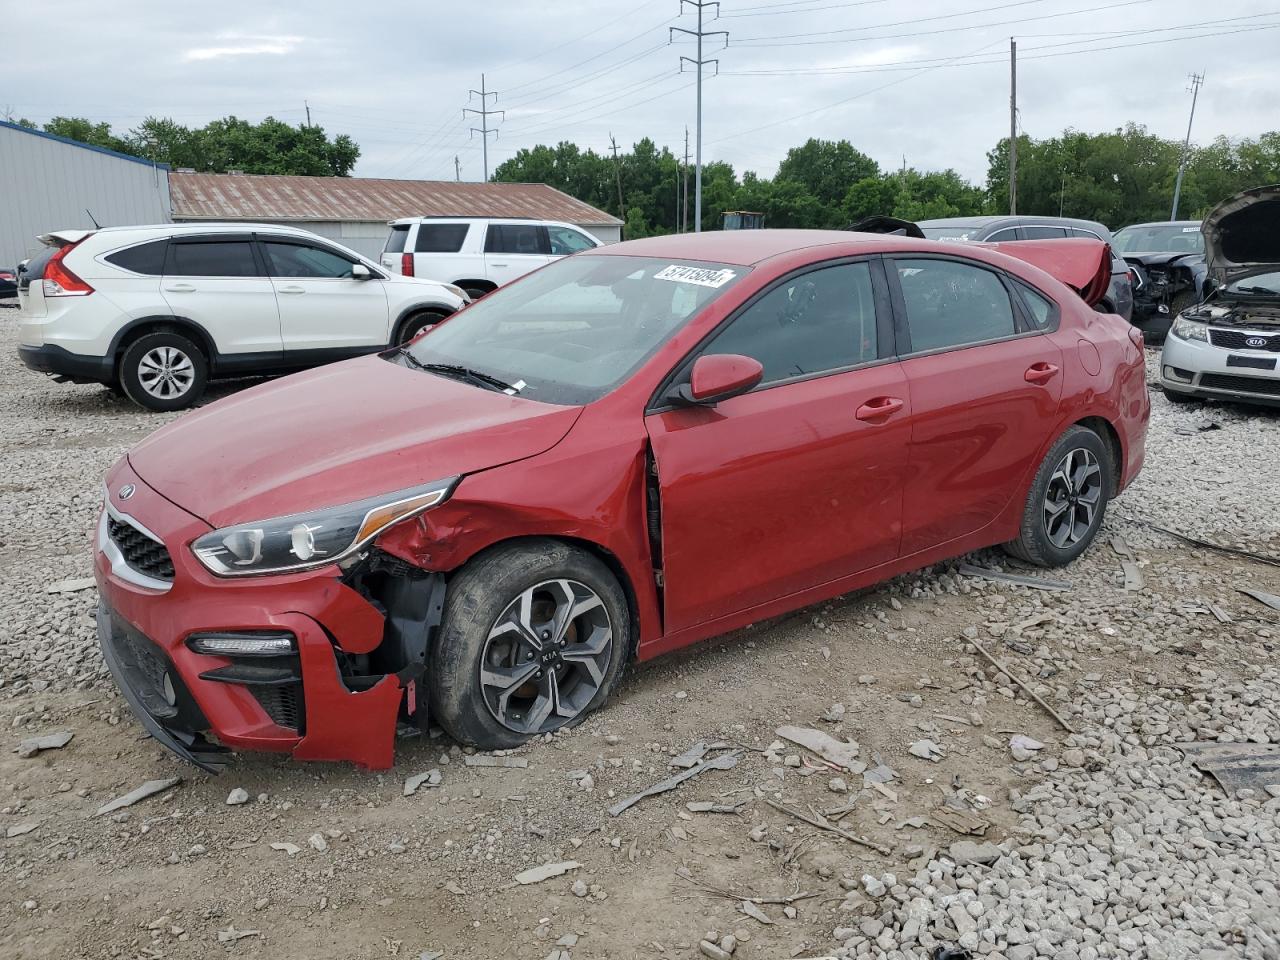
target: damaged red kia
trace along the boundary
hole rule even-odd
[[[1025,561],[1051,566],[1070,562],[1092,542],[1109,501],[1142,467],[1148,410],[1141,335],[1120,318],[1094,310],[1110,278],[1110,250],[1092,239],[975,245],[846,232],[765,230],[681,235],[616,244],[565,258],[490,294],[400,349],[324,367],[249,389],[183,417],[136,446],[109,471],[96,547],[100,644],[117,684],[148,731],[179,756],[213,771],[236,749],[389,767],[398,722],[433,720],[464,744],[505,749],[574,722],[604,703],[628,664],[981,547],[1001,544]]]

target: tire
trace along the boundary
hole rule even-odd
[[[1169,402],[1175,404],[1187,404],[1199,402],[1199,398],[1162,387],[1162,393]]]
[[[120,361],[117,375],[125,395],[139,406],[152,411],[172,411],[188,407],[202,395],[208,382],[208,361],[201,349],[187,336],[172,331],[159,331],[145,334],[127,346]]]
[[[1076,425],[1066,430],[1050,449],[1036,473],[1025,504],[1019,537],[1003,546],[1008,553],[1029,563],[1045,567],[1060,567],[1077,558],[1091,543],[1101,526],[1113,488],[1112,456],[1107,444],[1092,430]],[[1070,462],[1073,466],[1070,481],[1060,469]],[[1061,507],[1056,515],[1050,513],[1056,506]]]
[[[492,288],[488,289],[484,289],[473,287],[463,287],[464,290],[471,299],[473,301],[480,299],[492,291]]]
[[[439,639],[430,654],[428,683],[432,715],[457,741],[483,749],[506,749],[580,720],[604,703],[622,672],[630,653],[630,609],[617,579],[597,557],[557,540],[531,540],[494,547],[473,559],[451,580]],[[579,611],[558,631],[555,625],[566,611]],[[521,630],[514,624],[521,610],[532,631]],[[563,632],[564,640],[554,646],[557,631]],[[526,639],[532,634],[539,647]]]
[[[403,320],[397,331],[395,345],[401,345],[415,338],[427,329],[446,318],[447,314],[437,310],[428,310],[412,314]]]

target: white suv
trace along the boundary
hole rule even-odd
[[[381,258],[381,266],[406,276],[424,277],[455,284],[477,298],[560,257],[601,246],[602,242],[579,228],[565,223],[524,219],[419,217],[390,221],[391,230]]]
[[[348,249],[303,230],[269,225],[203,224],[120,227],[89,231],[62,231],[39,238],[51,248],[27,263],[18,280],[21,359],[29,368],[49,374],[61,382],[102,382],[151,410],[174,410],[188,406],[201,395],[209,378],[285,372],[396,346],[464,306],[470,300],[461,288],[392,274]]]

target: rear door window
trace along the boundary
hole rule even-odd
[[[210,240],[189,242],[174,242],[169,245],[169,255],[165,273],[169,276],[242,277],[255,277],[260,275],[253,253],[252,244],[246,240]]]
[[[1038,225],[1022,227],[1024,239],[1029,240],[1060,239],[1066,238],[1068,231],[1061,227]]]
[[[399,224],[393,225],[389,234],[384,248],[384,252],[389,253],[400,253],[404,251],[409,231],[409,224]]]
[[[455,253],[460,251],[466,238],[470,225],[465,223],[447,224],[419,223],[413,251],[425,253]]]
[[[136,245],[113,253],[103,258],[109,263],[135,273],[151,276],[160,276],[163,272],[168,239],[164,239]]]
[[[494,253],[536,255],[549,255],[551,251],[547,228],[536,224],[490,224],[486,238],[485,253]]]
[[[1012,304],[1008,292],[998,275],[990,270],[955,261],[936,259],[897,259],[895,263],[904,303],[913,353],[959,347],[1013,336],[1017,332]]]

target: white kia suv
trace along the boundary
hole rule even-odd
[[[464,306],[470,299],[461,289],[447,284],[395,275],[346,248],[303,230],[273,225],[231,224],[170,225],[59,231],[40,238],[50,249],[26,263],[19,275],[19,353],[26,366],[63,382],[102,382],[150,410],[176,410],[197,401],[210,378],[281,373],[396,346]]]
[[[453,284],[465,290],[473,298],[477,298],[546,264],[561,257],[603,245],[601,241],[577,227],[561,222],[523,219],[418,217],[390,221],[391,229],[381,259],[382,267],[403,275],[429,278]]]

